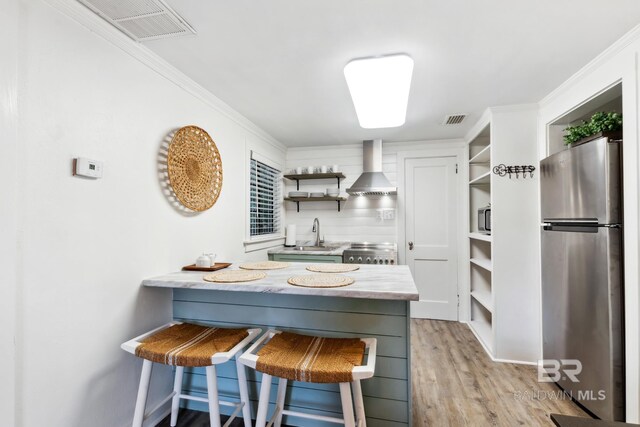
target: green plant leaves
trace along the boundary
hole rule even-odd
[[[566,134],[564,136],[565,144],[570,144],[600,132],[615,131],[622,129],[623,122],[621,114],[614,112],[596,112],[588,122],[583,121],[582,124],[575,126],[570,126],[565,129]]]

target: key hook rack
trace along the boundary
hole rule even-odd
[[[528,173],[530,178],[533,178],[533,172],[535,171],[535,167],[531,165],[521,165],[507,166],[503,164],[498,165],[493,168],[493,173],[502,177],[508,175],[511,180],[513,174],[516,179],[520,177],[518,176],[522,173],[522,177],[526,179]]]

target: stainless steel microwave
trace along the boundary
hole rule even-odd
[[[491,208],[492,207],[489,206],[478,209],[478,231],[487,234],[491,234]]]

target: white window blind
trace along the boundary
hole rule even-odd
[[[280,171],[253,158],[251,159],[250,186],[250,237],[271,235],[280,233],[281,227],[280,218],[281,220],[280,179]]]

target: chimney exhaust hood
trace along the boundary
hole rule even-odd
[[[382,139],[376,139],[374,140],[367,140],[363,141],[363,169],[364,171],[351,187],[346,190],[348,194],[355,195],[397,195],[397,187],[394,187],[382,172]]]

